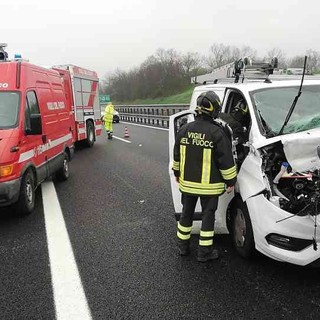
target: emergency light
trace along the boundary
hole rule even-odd
[[[20,54],[16,54],[15,53],[14,58],[15,61],[22,60],[22,55]]]

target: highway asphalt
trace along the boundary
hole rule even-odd
[[[71,164],[71,175],[68,181],[62,183],[54,182],[73,252],[92,319],[311,319],[320,319],[320,269],[295,266],[277,262],[260,255],[252,260],[245,260],[239,257],[233,249],[228,235],[215,236],[215,245],[220,250],[221,259],[207,264],[201,264],[196,261],[197,236],[193,236],[191,257],[179,257],[176,247],[175,222],[168,172],[168,131],[136,126],[129,124],[114,124],[114,135],[123,139],[125,125],[129,131],[128,143],[115,138],[111,141],[104,136],[99,138],[93,148],[77,150]],[[13,319],[63,319],[55,314],[54,284],[52,280],[48,247],[41,188],[37,192],[37,205],[34,214],[23,218],[14,217],[9,209],[0,208],[0,320]]]

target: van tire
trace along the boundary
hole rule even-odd
[[[35,204],[35,180],[33,172],[31,170],[27,170],[23,176],[21,180],[20,192],[18,201],[16,205],[16,210],[18,215],[23,216],[31,214],[34,210]]]
[[[231,208],[231,228],[232,232],[231,233],[233,245],[235,249],[239,255],[245,258],[249,258],[253,256],[255,252],[255,246],[252,226],[250,216],[246,205],[240,197],[236,197],[233,202]]]
[[[87,139],[85,141],[85,145],[90,148],[94,145],[95,139],[95,135],[93,123],[90,121],[88,121],[87,124]]]
[[[63,159],[63,163],[61,168],[56,172],[56,176],[57,180],[61,181],[65,181],[69,178],[70,174],[69,167],[69,157],[67,153],[65,152],[64,151]]]

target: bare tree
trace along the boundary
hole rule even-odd
[[[278,48],[273,48],[267,52],[267,56],[264,58],[269,62],[275,57],[277,57],[279,66],[279,68],[286,68],[287,66],[287,61],[285,53],[280,49]]]
[[[257,55],[256,50],[252,48],[249,46],[244,46],[240,48],[234,46],[232,47],[231,48],[231,61],[235,61],[242,58],[247,57],[251,59],[251,60],[255,60]]]
[[[119,69],[101,82],[100,93],[111,94],[112,100],[121,101],[132,101],[138,99],[142,99],[166,96],[180,92],[186,89],[190,84],[190,78],[209,72],[213,69],[235,61],[241,58],[248,57],[255,61],[257,54],[256,50],[248,46],[239,47],[227,45],[220,43],[215,43],[210,48],[209,56],[203,57],[197,52],[189,52],[185,54],[180,54],[174,49],[158,49],[155,54],[149,57],[138,67],[127,72]],[[304,56],[299,55],[286,59],[285,53],[280,48],[273,48],[266,53],[265,58],[269,61],[276,56],[281,67],[289,66],[295,68],[302,68],[304,63]],[[306,53],[308,57],[308,71],[315,72],[320,72],[320,52],[310,49]],[[203,65],[209,66],[211,68],[206,70]]]
[[[310,49],[308,50],[307,50],[306,54],[308,58],[307,61],[308,69],[313,73],[317,73],[320,69],[320,53],[311,49]]]
[[[231,62],[232,58],[231,57],[231,51],[230,46],[222,44],[221,42],[220,44],[214,43],[210,48],[209,56],[208,56],[206,60],[206,64],[212,69],[217,68]]]
[[[181,55],[178,54],[176,50],[172,49],[164,50],[166,49],[158,49],[156,53],[155,57],[161,65],[162,72],[161,73],[162,77],[161,78],[161,86],[166,94],[170,94],[174,92],[179,88],[185,87],[185,80],[182,59]]]
[[[221,43],[219,44],[214,44],[210,47],[210,51],[209,55],[205,60],[207,65],[212,69],[217,68],[224,65],[245,57],[248,57],[254,60],[257,54],[256,50],[248,46],[244,46],[240,48],[235,46],[225,45]]]
[[[196,80],[198,73],[202,66],[202,59],[199,53],[195,52],[189,52],[183,56],[182,57],[182,64],[187,78],[189,79],[193,76],[194,76]]]
[[[293,58],[289,59],[288,64],[289,67],[294,68],[302,68],[304,64],[304,56],[294,56]]]

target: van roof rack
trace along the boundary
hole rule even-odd
[[[215,84],[219,82],[231,82],[238,83],[239,81],[244,82],[244,80],[257,81],[264,81],[270,83],[269,75],[271,75],[274,73],[274,69],[278,68],[278,61],[277,56],[273,58],[270,63],[268,62],[252,62],[252,60],[247,57],[243,58],[240,58],[233,63],[228,65],[227,71],[226,78],[217,78],[213,80],[207,80],[202,83],[207,84],[211,83]]]
[[[269,75],[269,77],[255,77],[245,78],[242,82],[260,82],[262,81],[266,83],[271,83],[274,81],[280,81],[297,80],[301,80],[301,76],[299,75],[278,74],[272,74],[274,75]],[[217,78],[213,80],[211,80],[203,81],[203,85],[213,84],[222,83],[235,83],[234,78]],[[320,75],[305,75],[305,80],[320,80]]]
[[[224,83],[239,83],[239,81],[235,81],[235,80],[234,76],[233,78],[217,78],[213,80],[209,80],[203,81],[203,85],[213,84]],[[262,81],[266,83],[272,83],[271,79],[268,77],[269,78],[263,77],[265,78],[259,77],[255,77],[251,78],[246,78],[240,83],[247,82],[260,82]]]
[[[222,77],[218,77],[203,81],[194,83],[201,84],[205,85],[209,84],[226,83],[260,82],[271,83],[274,81],[297,80],[301,80],[301,75],[295,74],[287,74],[284,70],[278,69],[278,61],[277,57],[273,57],[270,62],[253,62],[248,58],[242,58],[237,60],[233,63],[231,63],[219,68],[226,70],[226,75],[222,75]],[[307,70],[305,77],[306,80],[320,80],[320,75],[314,75]]]
[[[272,58],[270,62],[252,62],[252,60],[246,57],[235,61],[233,70],[232,71],[232,75],[235,79],[235,82],[239,82],[241,76],[243,82],[246,77],[250,79],[258,79],[263,80],[266,82],[270,82],[269,75],[273,74],[275,68],[278,68],[278,58],[276,57]]]

